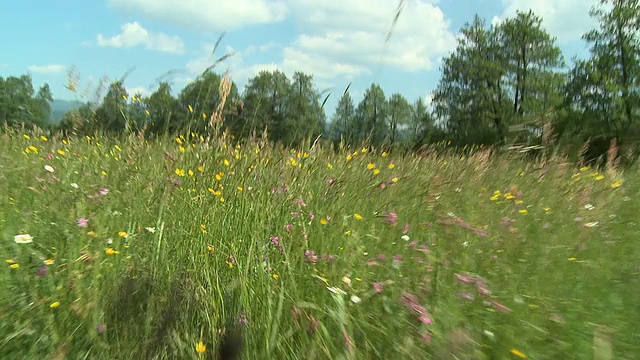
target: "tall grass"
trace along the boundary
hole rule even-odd
[[[366,149],[351,149],[336,153],[319,146],[282,150],[257,142],[238,145],[224,134],[210,142],[194,134],[148,141],[138,137],[39,138],[36,134],[8,133],[0,136],[0,254],[6,262],[0,269],[0,353],[4,358],[55,359],[165,359],[214,358],[221,339],[243,344],[244,359],[324,358],[545,359],[634,359],[640,351],[636,299],[640,282],[638,169],[605,173],[552,159],[543,166],[512,156],[492,156],[482,150],[463,156],[452,154],[394,155]],[[14,235],[32,235],[32,243],[15,243]]]

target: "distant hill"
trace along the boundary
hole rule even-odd
[[[84,103],[77,101],[57,100],[53,100],[51,104],[51,116],[50,120],[55,123],[59,123],[63,116],[67,111],[81,107]]]

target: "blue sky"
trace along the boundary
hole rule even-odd
[[[568,62],[574,57],[587,54],[581,35],[596,25],[587,12],[598,0],[408,0],[390,42],[384,46],[398,0],[348,0],[344,2],[312,0],[188,0],[180,1],[158,0],[67,0],[51,1],[22,0],[4,2],[0,16],[0,45],[4,52],[0,60],[0,77],[15,76],[31,73],[35,88],[47,81],[55,98],[88,100],[80,93],[73,94],[66,89],[69,67],[75,67],[79,76],[79,90],[95,89],[100,78],[117,79],[134,67],[124,84],[130,92],[152,93],[159,77],[171,72],[170,81],[176,92],[225,52],[235,52],[234,56],[218,67],[220,71],[229,70],[241,91],[249,78],[262,69],[279,69],[290,75],[297,70],[313,74],[318,88],[334,93],[327,104],[330,115],[347,83],[352,82],[351,95],[358,102],[371,82],[379,82],[388,96],[397,91],[412,101],[420,97],[428,98],[438,82],[440,60],[454,49],[458,30],[477,13],[488,21],[498,21],[520,10],[532,10],[543,17],[545,26],[552,35],[556,36]],[[216,55],[212,57],[213,44],[223,31],[225,36]]]

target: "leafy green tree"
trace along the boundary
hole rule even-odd
[[[174,112],[178,107],[177,100],[171,93],[171,86],[166,82],[161,82],[158,87],[148,98],[144,99],[145,108],[149,113],[147,120],[148,130],[150,134],[156,134],[175,133],[179,131],[176,125],[176,113]]]
[[[278,70],[273,71],[262,71],[248,82],[244,94],[245,121],[242,125],[241,134],[244,136],[248,136],[254,131],[259,134],[266,129],[269,139],[276,142],[284,140],[284,135],[287,130],[286,127],[287,112],[289,108],[288,100],[292,89],[291,83],[285,74]]]
[[[389,131],[390,133],[389,142],[391,146],[395,146],[396,138],[399,132],[398,126],[405,127],[411,123],[412,108],[408,101],[399,93],[393,93],[389,99],[388,106]]]
[[[286,126],[286,132],[280,136],[285,144],[297,145],[306,139],[310,137],[314,138],[323,133],[326,120],[326,116],[321,105],[319,92],[315,89],[312,76],[299,72],[295,72],[292,79],[291,89],[287,101],[287,106],[285,122]]]
[[[388,104],[384,93],[381,87],[377,84],[373,84],[366,90],[362,100],[357,107],[355,113],[354,142],[359,143],[368,140],[374,145],[379,145],[383,143],[387,137],[388,125]]]
[[[435,127],[434,120],[429,111],[424,99],[422,97],[417,99],[411,107],[410,123],[407,129],[408,133],[406,137],[408,144],[412,147],[416,145],[421,145],[427,143],[429,140],[429,136]]]
[[[330,132],[330,139],[335,142],[340,142],[341,140],[348,144],[352,144],[355,131],[354,125],[355,119],[355,107],[347,87],[337,104],[336,109],[332,117]]]
[[[119,133],[130,129],[127,119],[126,112],[128,95],[126,90],[123,85],[122,81],[115,81],[110,84],[108,91],[101,104],[96,110],[95,115],[97,128],[108,133]]]

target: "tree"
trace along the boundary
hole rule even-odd
[[[285,144],[297,145],[309,137],[316,137],[323,133],[326,120],[326,116],[320,103],[320,95],[313,85],[313,77],[301,72],[295,72],[292,79],[291,89],[287,101],[287,106],[285,122],[286,126],[286,131],[281,137]]]
[[[108,133],[120,133],[126,130],[129,130],[126,114],[126,108],[128,96],[127,92],[123,85],[122,81],[115,81],[110,84],[108,91],[101,104],[96,110],[95,115],[97,128]]]
[[[291,83],[285,74],[278,70],[273,71],[262,71],[256,76],[249,80],[244,93],[244,104],[246,115],[246,120],[242,125],[241,134],[245,136],[249,135],[254,131],[260,133],[266,129],[269,137],[272,141],[278,142],[284,139],[284,134],[286,130],[286,122],[288,106],[288,98],[292,90]]]
[[[330,139],[335,142],[343,141],[348,144],[353,144],[353,139],[355,131],[354,125],[355,119],[355,109],[353,101],[347,88],[341,97],[336,107],[336,109],[332,117],[330,133]]]
[[[173,112],[178,108],[177,101],[171,94],[171,86],[166,82],[161,82],[156,90],[147,98],[143,100],[149,113],[148,122],[148,131],[152,134],[156,134],[175,133],[179,131],[176,125],[176,113]]]
[[[377,84],[372,84],[365,92],[363,99],[357,106],[355,114],[354,141],[358,143],[368,140],[374,145],[379,145],[383,143],[386,137],[388,128],[387,120],[388,114],[388,105],[382,88]]]
[[[429,140],[429,134],[433,129],[435,125],[432,117],[423,98],[421,97],[416,100],[412,106],[411,109],[410,123],[408,127],[409,135],[408,133],[407,140],[412,147],[418,145],[426,144]]]
[[[391,146],[394,146],[399,129],[398,126],[404,127],[411,122],[412,108],[408,101],[399,93],[395,93],[391,95],[388,103],[389,121],[389,127],[390,137],[389,141]]]

